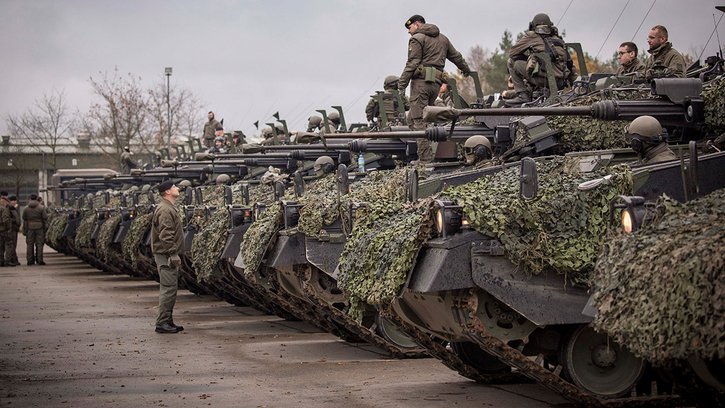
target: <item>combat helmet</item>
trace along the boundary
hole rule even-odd
[[[315,161],[314,166],[314,170],[317,175],[322,175],[332,173],[334,170],[334,162],[332,158],[328,156],[321,156]]]
[[[275,126],[275,132],[280,135],[284,135],[285,134],[285,130],[283,125],[280,123],[276,123]]]
[[[270,126],[264,126],[261,131],[261,134],[265,139],[274,136],[274,132]]]
[[[551,20],[547,14],[543,13],[538,13],[540,14],[535,15],[533,19],[529,24],[529,31],[533,31],[538,34],[551,35],[552,33],[556,34],[553,24]]]
[[[340,116],[338,112],[337,111],[333,111],[329,113],[328,112],[327,116],[330,121],[336,123],[334,124],[339,124],[340,122]]]
[[[636,118],[625,128],[625,136],[630,141],[630,145],[635,152],[641,154],[650,146],[658,144],[666,139],[666,132],[657,119],[651,116],[644,115]]]
[[[231,179],[229,175],[225,174],[221,174],[217,176],[215,181],[217,185],[226,185],[230,180]]]
[[[492,154],[491,145],[489,140],[485,136],[479,135],[474,135],[467,139],[464,144],[464,156],[466,165],[471,165],[481,160],[491,159]]]
[[[178,184],[177,182],[177,187],[181,190],[185,189],[189,187],[192,185],[190,181],[186,179],[183,179],[185,180],[181,180]]]
[[[322,117],[321,117],[317,115],[313,115],[308,118],[308,131],[312,131],[315,129],[319,128],[322,122]]]
[[[397,89],[398,81],[399,81],[399,77],[395,75],[390,75],[385,77],[383,87],[384,85],[384,89]]]
[[[214,142],[216,143],[217,141],[221,141],[223,143],[225,142],[225,138],[222,136],[218,136],[214,138]]]

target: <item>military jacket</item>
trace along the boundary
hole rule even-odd
[[[23,226],[23,231],[26,232],[29,230],[40,230],[46,228],[47,218],[47,214],[44,207],[36,200],[30,200],[28,206],[24,209],[22,214]]]
[[[215,136],[215,132],[217,127],[221,126],[220,122],[215,119],[206,122],[204,126],[203,134],[204,138],[209,139],[213,139]]]
[[[671,77],[684,78],[686,73],[685,61],[682,55],[678,51],[673,48],[671,43],[667,42],[656,49],[648,51],[651,55],[646,64],[646,77],[649,81],[653,76],[652,68],[656,65],[662,65],[670,70]]]
[[[398,116],[398,101],[389,88],[383,94],[383,103],[388,121],[394,121]],[[365,111],[368,122],[372,121],[375,117],[379,122],[381,116],[377,101],[377,97],[372,97],[366,106]],[[408,111],[410,107],[407,96],[403,95],[402,96],[405,111]]]
[[[170,256],[178,255],[183,252],[184,248],[182,225],[181,219],[177,210],[173,204],[167,200],[162,198],[159,203],[152,216],[151,235],[151,243],[152,253]]]
[[[9,206],[9,202],[5,199],[0,199],[0,232],[7,232],[11,230],[12,224],[12,216],[10,212]]]
[[[633,58],[628,65],[620,65],[616,71],[616,75],[620,76],[635,73],[644,78],[646,68],[644,63],[637,58]]]
[[[423,75],[419,68],[428,67],[433,67],[442,73],[444,68],[446,59],[452,61],[465,75],[469,74],[471,70],[460,52],[458,52],[445,35],[441,34],[437,26],[430,24],[423,24],[418,28],[409,41],[407,62],[398,82],[398,89],[406,89],[411,79],[422,79]]]
[[[677,160],[677,157],[668,146],[666,142],[663,142],[646,152],[644,157],[640,163],[643,164],[651,164],[675,160]]]
[[[573,66],[569,67],[567,62],[571,60],[567,50],[565,44],[561,38],[555,35],[542,35],[532,31],[526,31],[522,37],[513,45],[509,51],[509,57],[513,60],[527,60],[530,55],[541,52],[548,53],[552,60],[555,78],[572,82],[576,77],[576,73]],[[546,69],[542,63],[539,68],[543,73]]]

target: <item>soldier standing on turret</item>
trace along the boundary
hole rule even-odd
[[[122,174],[130,174],[131,169],[137,168],[137,164],[133,159],[133,155],[130,151],[130,148],[127,146],[125,146],[121,155],[121,170]]]
[[[558,30],[553,24],[547,14],[538,13],[529,24],[529,30],[513,45],[509,51],[508,71],[513,83],[516,97],[507,100],[506,105],[518,105],[531,101],[532,91],[543,88],[548,87],[546,67],[543,61],[539,61],[535,54],[544,52],[550,57],[557,88],[562,89],[567,83],[572,83],[576,77],[576,73],[571,58],[564,42],[558,34]],[[548,91],[552,93],[558,91],[553,89]]]
[[[446,59],[452,61],[462,72],[466,76],[470,75],[471,70],[462,55],[458,52],[445,35],[441,34],[437,26],[427,23],[421,15],[414,15],[403,24],[411,36],[408,46],[408,58],[398,83],[399,92],[404,93],[410,81],[411,86],[410,95],[410,113],[413,130],[424,130],[426,126],[423,120],[423,107],[428,106],[434,106],[443,80],[444,68]],[[433,153],[430,141],[423,139],[417,140],[418,148],[418,154],[420,162],[429,162],[433,160]]]
[[[649,47],[648,51],[651,55],[646,64],[645,72],[647,80],[663,77],[669,77],[684,78],[686,75],[686,68],[684,58],[672,45],[668,40],[668,31],[663,25],[656,25],[650,29],[647,40]]]
[[[203,133],[203,140],[205,147],[210,148],[214,145],[213,141],[215,137],[215,132],[218,127],[221,127],[221,123],[215,119],[215,113],[209,110],[208,115],[208,122],[205,123]]]

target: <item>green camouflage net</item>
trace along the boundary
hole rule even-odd
[[[101,226],[96,241],[96,253],[99,258],[107,262],[112,262],[110,251],[112,251],[110,245],[117,227],[121,220],[121,214],[110,216]]]
[[[139,268],[138,264],[140,247],[144,234],[150,226],[153,213],[148,213],[135,218],[132,222],[128,232],[122,244],[123,255],[127,262],[135,269]]]
[[[201,282],[205,281],[209,282],[221,277],[224,273],[220,265],[220,260],[228,234],[230,219],[230,212],[226,207],[222,207],[214,212],[206,221],[203,228],[194,235],[190,254],[197,279]]]
[[[558,129],[562,131],[561,142],[563,152],[611,149],[628,147],[629,144],[624,135],[624,128],[630,122],[620,120],[608,121],[582,116],[547,116],[546,119],[549,126],[553,129]],[[575,106],[590,105],[595,102],[603,100],[623,100],[646,99],[651,98],[649,87],[645,90],[640,89],[609,91],[605,98],[601,92],[577,99],[565,106]],[[515,147],[520,147],[531,139],[522,126],[517,129]]]
[[[640,356],[658,365],[672,359],[684,359],[692,356],[715,360],[725,358],[725,253],[725,188],[683,205],[666,197],[659,200],[658,205],[662,213],[652,224],[632,234],[614,233],[603,249],[591,278],[597,290],[594,297],[599,312],[593,324],[597,330],[605,332]]]
[[[441,195],[453,199],[461,206],[472,228],[486,235],[498,238],[504,246],[510,260],[535,274],[550,269],[567,275],[576,283],[586,283],[586,276],[593,267],[607,229],[608,219],[608,207],[610,200],[618,195],[631,191],[631,174],[627,166],[618,166],[590,173],[566,172],[566,159],[561,156],[551,160],[537,161],[539,188],[536,198],[532,200],[524,200],[519,197],[519,167],[515,166],[464,185],[445,188]],[[582,191],[577,188],[580,183],[602,177],[609,174],[613,176],[610,181],[588,191]]]
[[[50,246],[59,249],[62,234],[66,227],[68,222],[68,213],[60,213],[53,217],[53,218],[50,222],[47,229],[46,238]]]
[[[315,182],[312,186],[299,201],[303,206],[300,212],[300,217],[298,227],[300,231],[309,236],[318,236],[323,228],[332,224],[341,216],[348,222],[348,208],[351,203],[388,202],[395,202],[399,203],[405,200],[406,191],[404,187],[407,167],[400,167],[393,170],[383,170],[370,172],[364,177],[351,183],[350,193],[338,198],[336,179],[335,175],[331,174]],[[366,211],[362,209],[358,211]]]
[[[347,241],[340,259],[338,285],[345,291],[350,303],[349,314],[360,322],[366,304],[385,306],[397,295],[409,272],[413,266],[419,250],[430,234],[432,226],[432,199],[424,199],[412,204],[402,204],[398,202],[383,202],[373,203],[363,212],[356,213],[356,221],[352,234]]]
[[[262,203],[271,203],[274,199],[274,192],[273,188],[267,185],[262,184],[254,186],[250,185],[249,190],[249,201],[250,205],[261,202]]]
[[[96,219],[96,215],[94,210],[87,210],[84,215],[76,230],[76,234],[74,243],[76,248],[79,249],[91,246],[91,235],[93,231],[95,225]]]
[[[240,249],[244,263],[244,274],[250,279],[260,266],[265,253],[271,241],[279,230],[283,221],[282,206],[280,201],[276,201],[268,206],[264,212],[251,224],[244,236]]]
[[[702,94],[704,105],[705,124],[715,133],[718,134],[725,132],[725,78],[721,77],[711,81],[704,86]]]

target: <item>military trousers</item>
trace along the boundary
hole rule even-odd
[[[18,231],[11,231],[9,237],[9,245],[6,246],[6,253],[4,258],[14,264],[18,264],[17,249]]]
[[[10,261],[5,258],[5,247],[8,233],[6,231],[2,231],[1,233],[0,231],[0,265],[4,266],[6,263],[10,263]]]
[[[410,102],[410,115],[412,122],[412,130],[425,130],[426,124],[423,120],[423,109],[427,106],[435,106],[436,99],[440,90],[440,85],[436,82],[427,82],[421,79],[415,79],[411,81]],[[418,157],[420,162],[429,162],[433,160],[433,148],[431,142],[426,139],[417,139]]]
[[[527,61],[523,60],[518,60],[514,61],[509,58],[508,65],[508,71],[512,78],[515,93],[525,92],[530,94],[534,90],[545,88],[548,88],[548,82],[546,77],[538,76],[529,76],[527,72]],[[557,88],[563,88],[563,80],[557,77]]]
[[[173,322],[173,310],[177,296],[179,276],[179,268],[171,263],[170,257],[162,255],[154,254],[155,259],[157,264],[157,268],[159,276],[160,289],[158,313],[156,321],[156,326],[160,326],[164,324],[169,324]]]
[[[43,251],[45,239],[45,229],[28,229],[26,236],[26,250],[27,254],[26,257],[28,264],[43,262]]]
[[[0,233],[0,253],[2,253],[3,265],[13,264],[13,256],[15,249],[13,245],[14,243],[12,236],[13,232],[9,231],[4,232]]]

